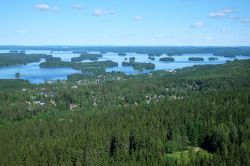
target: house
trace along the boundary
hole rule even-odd
[[[79,87],[75,86],[70,87],[73,89],[77,89]]]
[[[71,111],[72,110],[73,110],[77,108],[77,105],[75,104],[70,104],[69,106]]]
[[[46,104],[40,101],[34,101],[34,104],[37,105],[44,106]]]

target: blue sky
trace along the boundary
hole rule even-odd
[[[78,0],[74,1],[64,0],[4,0],[0,2],[0,18],[1,22],[0,35],[0,45],[159,45],[174,46],[178,45],[190,46],[194,45],[205,46],[238,46],[242,45],[246,46],[250,45],[250,0]]]

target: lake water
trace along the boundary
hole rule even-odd
[[[46,81],[55,80],[63,80],[67,79],[67,76],[71,74],[80,73],[80,71],[72,69],[73,68],[40,68],[39,66],[40,62],[36,63],[30,63],[26,65],[19,65],[15,66],[1,67],[0,70],[0,79],[15,79],[15,73],[20,73],[20,79],[28,80],[32,83],[36,84],[43,83]]]
[[[163,55],[160,57],[155,57],[155,60],[148,59],[148,55],[146,54],[127,53],[127,56],[118,56],[117,53],[105,53],[102,58],[99,58],[99,61],[111,60],[118,63],[118,67],[106,68],[106,72],[118,71],[123,72],[126,74],[136,74],[147,73],[154,70],[149,70],[139,71],[135,70],[131,67],[123,67],[122,64],[123,61],[127,61],[131,57],[135,57],[135,62],[145,62],[149,63],[150,62],[155,64],[155,70],[173,70],[181,68],[195,65],[216,64],[222,64],[229,60],[233,60],[236,58],[231,58],[221,57],[215,56],[219,60],[211,61],[208,60],[209,57],[215,57],[211,54],[185,54],[181,56],[172,56],[176,60],[173,62],[163,62],[159,60],[162,57],[167,57],[167,55]],[[39,66],[40,62],[36,63],[30,63],[26,65],[21,65],[4,67],[0,67],[0,79],[15,79],[15,73],[20,73],[20,79],[28,80],[32,83],[44,83],[44,81],[55,80],[63,80],[67,79],[67,76],[76,73],[80,73],[80,71],[69,68],[40,68]],[[71,57],[77,57],[81,54],[76,54],[71,51],[53,51],[53,52],[46,50],[27,50],[26,52],[27,54],[38,53],[53,55],[55,57],[60,57],[64,61],[71,61]],[[205,61],[195,62],[188,61],[188,57],[203,57]],[[250,57],[242,56],[235,57],[240,60],[243,59],[249,59]],[[0,50],[0,53],[8,53],[10,50]],[[90,62],[88,59],[82,62]],[[98,52],[89,52],[92,53],[100,53]],[[127,60],[124,59],[127,58]]]

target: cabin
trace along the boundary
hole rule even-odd
[[[70,104],[69,106],[70,110],[73,110],[77,108],[77,105],[75,104]]]

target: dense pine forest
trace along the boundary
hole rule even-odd
[[[106,165],[214,165],[250,165],[250,60],[236,60],[222,65],[215,65],[195,66],[173,71],[158,71],[147,74],[135,75],[125,75],[121,73],[104,73],[100,75],[89,77],[78,75],[70,76],[67,81],[60,81],[48,84],[35,85],[22,80],[0,80],[0,165]]]

